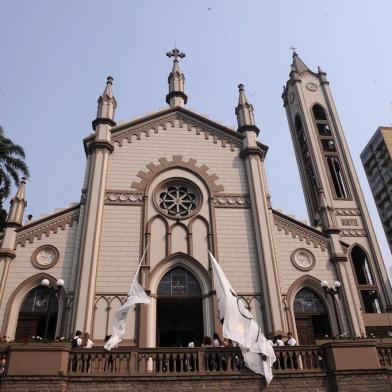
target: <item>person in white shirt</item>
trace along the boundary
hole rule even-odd
[[[82,342],[82,337],[81,339],[82,332],[79,330],[78,329],[75,333],[75,336],[72,338],[71,343],[72,348],[76,348],[81,346]]]
[[[296,346],[297,345],[297,341],[296,340],[293,336],[291,332],[288,332],[287,334],[287,338],[286,345],[292,346]]]
[[[274,339],[274,346],[284,346],[284,343],[282,339],[282,335],[277,335]]]
[[[81,342],[82,349],[83,348],[92,348],[93,346],[93,341],[89,338],[90,336],[88,332],[85,332],[82,337]]]

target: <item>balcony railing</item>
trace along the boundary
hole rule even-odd
[[[121,376],[144,373],[161,375],[186,374],[232,374],[244,372],[248,372],[239,349],[231,347],[223,348],[153,348],[149,349],[131,348],[120,348],[109,352],[102,349],[75,349],[70,353],[68,371],[69,375],[117,375]],[[322,371],[324,367],[322,351],[319,346],[298,346],[294,347],[276,347],[275,351],[277,359],[274,366],[274,373],[295,372],[307,372]]]

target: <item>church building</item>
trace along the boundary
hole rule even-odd
[[[43,218],[23,222],[26,204],[24,180],[12,200],[0,251],[0,333],[22,342],[36,336],[51,338],[72,335],[75,330],[88,331],[98,345],[110,334],[114,312],[125,300],[139,261],[147,248],[139,275],[140,283],[150,298],[150,304],[137,305],[129,314],[124,345],[146,347],[184,345],[222,331],[218,317],[217,302],[208,251],[215,256],[239,297],[251,312],[266,336],[292,331],[299,344],[312,344],[322,337],[341,335],[352,337],[385,333],[392,329],[387,312],[391,310],[392,292],[382,257],[325,72],[310,70],[294,51],[290,74],[282,95],[309,214],[310,226],[275,209],[269,191],[264,162],[269,156],[243,84],[239,84],[239,100],[235,109],[238,125],[235,131],[186,108],[185,78],[180,68],[180,60],[186,55],[175,49],[167,54],[174,59],[168,81],[167,108],[118,126],[115,121],[116,100],[113,93],[113,79],[108,77],[105,89],[98,100],[97,116],[93,123],[93,132],[83,139],[86,156],[86,167],[80,202]]]

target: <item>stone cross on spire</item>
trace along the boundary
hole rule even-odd
[[[178,58],[182,58],[181,59],[185,57],[185,55],[182,51],[181,53],[177,48],[175,48],[171,51],[166,53],[166,54],[169,58],[174,57],[174,61],[178,61]]]
[[[173,66],[172,70],[168,78],[169,88],[169,93],[166,97],[166,101],[171,107],[178,106],[184,106],[187,101],[187,97],[184,91],[184,87],[185,79],[184,75],[180,69],[179,64],[178,58],[184,58],[185,54],[176,48],[171,51],[166,53],[169,58],[174,57]]]

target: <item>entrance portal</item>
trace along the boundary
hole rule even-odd
[[[160,283],[158,288],[157,311],[157,347],[186,347],[190,341],[194,341],[196,344],[201,342],[203,335],[203,314],[201,292],[200,286],[194,277],[184,269],[177,267],[166,274]]]
[[[28,293],[21,306],[19,314],[15,337],[19,341],[29,340],[34,336],[50,339],[54,339],[57,324],[58,312],[58,300],[55,294],[46,287],[39,286],[34,288]]]
[[[314,344],[316,339],[324,337],[326,335],[330,336],[331,330],[327,311],[323,303],[316,293],[306,288],[304,288],[297,293],[294,302],[294,306],[295,318],[299,343],[303,345]]]

